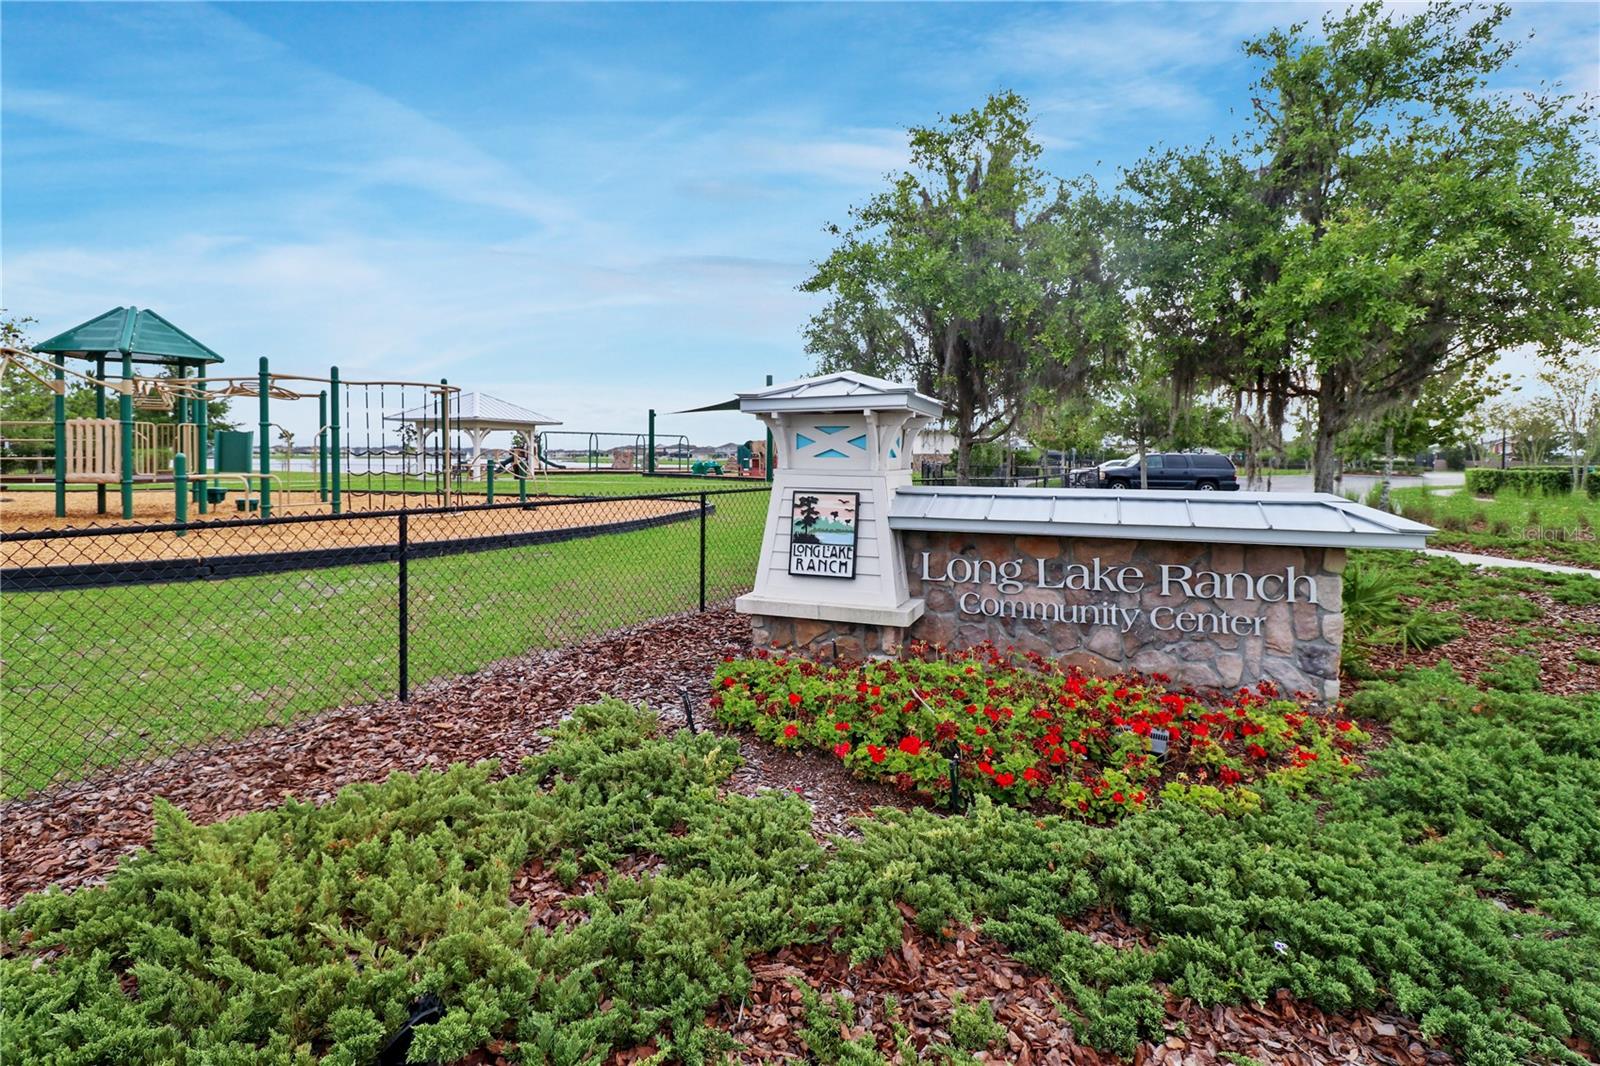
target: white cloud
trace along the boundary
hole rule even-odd
[[[849,184],[874,184],[887,174],[904,168],[908,164],[909,153],[905,131],[896,129],[841,130],[841,136],[823,139],[749,139],[736,142],[733,151],[756,173],[800,175]]]

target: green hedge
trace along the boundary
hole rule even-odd
[[[1527,467],[1523,468],[1474,468],[1466,471],[1466,486],[1474,495],[1495,496],[1502,488],[1526,495],[1571,493],[1573,485],[1571,469],[1563,467]]]

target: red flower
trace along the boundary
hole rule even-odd
[[[1135,793],[1133,797],[1133,802],[1137,804],[1141,804],[1145,802],[1146,796],[1145,792],[1141,790],[1141,791]]]
[[[851,728],[851,724],[848,722],[836,722],[834,728],[839,732],[846,732]]]
[[[1120,791],[1113,792],[1112,800],[1118,804],[1123,804],[1125,800],[1124,794]]]
[[[723,678],[723,687],[728,688],[734,687],[736,683],[735,679],[730,676]]]
[[[992,764],[986,761],[979,761],[977,765],[980,772],[986,775],[993,775],[994,772]]]
[[[1015,782],[1015,775],[1008,771],[996,775],[994,779],[996,784],[1002,787],[1009,787]]]
[[[869,756],[872,762],[876,764],[884,762],[886,749],[878,745],[868,744]]]
[[[1336,723],[1337,729],[1341,732],[1349,732],[1353,727],[1353,723],[1349,721],[1340,721]]]
[[[833,748],[834,754],[841,759],[848,755],[851,749],[850,743],[844,742],[839,742]]]
[[[958,730],[957,724],[953,721],[946,720],[941,722],[936,726],[935,735],[937,740],[942,741],[947,741],[955,738],[957,734]]]
[[[802,701],[802,697],[796,693],[790,693],[788,696],[788,701],[791,706],[798,706]]]
[[[787,724],[783,730],[783,735],[787,738],[795,738],[798,734],[799,731],[797,726],[793,724]]]
[[[1268,754],[1264,748],[1257,744],[1253,743],[1247,746],[1247,751],[1250,756],[1255,758],[1262,759],[1266,758]]]
[[[1023,773],[1024,780],[1031,783],[1040,780],[1043,775],[1036,767],[1026,767]]]
[[[905,736],[900,742],[898,746],[901,751],[911,755],[918,755],[923,749],[924,745],[922,740],[918,736]]]
[[[1219,776],[1222,782],[1227,785],[1236,785],[1242,778],[1242,774],[1234,768],[1224,766],[1219,771]]]

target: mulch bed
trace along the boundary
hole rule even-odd
[[[324,803],[349,783],[382,780],[392,772],[443,768],[455,762],[499,759],[504,773],[548,746],[545,735],[572,707],[610,695],[656,708],[669,729],[685,725],[682,694],[687,689],[696,708],[703,707],[713,669],[724,656],[749,653],[749,622],[726,607],[641,625],[561,650],[501,662],[469,676],[427,686],[407,704],[389,701],[327,711],[289,727],[259,730],[243,740],[187,751],[158,762],[55,788],[30,799],[0,803],[0,906],[10,906],[25,893],[53,885],[68,887],[97,882],[109,874],[121,857],[150,842],[152,797],[163,796],[201,825],[278,805],[287,797]],[[729,787],[747,795],[766,787],[793,791],[812,805],[818,836],[848,832],[850,819],[880,805],[911,806],[917,799],[851,776],[838,761],[819,751],[783,752],[738,733],[743,766],[733,774]],[[698,729],[711,727],[702,708],[695,714]]]
[[[656,707],[668,729],[684,725],[682,692],[688,692],[703,730],[709,678],[718,660],[749,652],[749,622],[726,608],[644,624],[563,650],[526,656],[421,690],[408,705],[393,701],[332,710],[293,725],[52,790],[28,800],[0,803],[0,906],[52,884],[67,888],[103,881],[120,859],[150,841],[152,796],[163,796],[202,824],[277,805],[287,796],[322,803],[347,784],[464,761],[500,759],[504,773],[548,745],[544,734],[574,706],[610,695]],[[1008,1043],[979,1058],[1025,1064],[1099,1064],[1119,1061],[1078,1043],[1069,1021],[1055,1008],[1061,991],[976,930],[954,930],[946,940],[930,939],[908,925],[900,950],[852,969],[846,958],[818,945],[793,947],[751,961],[755,984],[747,1004],[726,1006],[712,1021],[741,1043],[738,1062],[804,1061],[796,977],[825,993],[847,991],[858,1004],[861,1025],[892,1055],[883,998],[895,994],[916,1045],[945,1040],[954,995],[994,1004]],[[1135,1066],[1225,1062],[1223,1051],[1290,1066],[1359,1062],[1423,1066],[1450,1062],[1446,1053],[1423,1045],[1412,1022],[1385,1014],[1328,1015],[1283,993],[1265,1004],[1204,1009],[1186,1000],[1168,1001],[1168,1039],[1140,1045]],[[849,820],[877,805],[911,806],[920,800],[884,785],[857,780],[821,751],[782,752],[741,734],[742,766],[729,787],[749,795],[767,787],[793,791],[810,803],[818,836],[848,831]],[[530,921],[549,929],[583,920],[562,901],[592,890],[601,874],[586,875],[567,889],[538,861],[513,878],[512,900],[530,905]],[[1072,927],[1098,940],[1123,947],[1148,946],[1147,937],[1110,911],[1082,915]],[[466,1061],[500,1063],[509,1048],[496,1044]],[[613,1058],[617,1066],[647,1058],[655,1049],[643,1048]],[[645,872],[648,860],[618,868],[624,876]]]
[[[908,924],[899,951],[851,969],[847,958],[816,945],[785,949],[752,962],[754,985],[746,1005],[725,1007],[715,1023],[743,1045],[735,1060],[743,1062],[806,1061],[804,1046],[795,1031],[803,1021],[797,979],[824,994],[843,993],[855,1003],[858,1023],[852,1038],[871,1033],[881,1053],[892,1056],[894,1049],[885,996],[899,1001],[899,1016],[919,1051],[931,1043],[949,1043],[948,1025],[956,995],[970,1004],[990,1003],[1006,1033],[1004,1044],[978,1056],[980,1060],[1044,1066],[1107,1066],[1126,1061],[1079,1043],[1072,1027],[1055,1005],[1064,998],[1053,982],[1017,961],[979,931],[959,930],[943,941],[926,936]],[[1452,1061],[1446,1052],[1425,1047],[1413,1021],[1365,1011],[1346,1016],[1328,1015],[1281,992],[1271,1002],[1249,1006],[1202,1008],[1188,1000],[1168,1000],[1167,1039],[1140,1044],[1132,1061],[1137,1066],[1166,1066],[1224,1062],[1222,1052],[1241,1054],[1275,1066],[1318,1066],[1350,1063],[1442,1064]],[[1073,928],[1117,939],[1128,936],[1114,917],[1099,912]]]
[[[1563,629],[1557,633],[1541,635],[1533,644],[1513,648],[1504,639],[1519,628],[1548,627],[1558,620],[1600,626],[1600,604],[1580,605],[1561,604],[1539,591],[1521,591],[1516,594],[1539,605],[1544,616],[1536,622],[1518,623],[1478,618],[1462,613],[1457,619],[1465,633],[1437,647],[1413,652],[1397,647],[1377,647],[1368,651],[1367,662],[1372,669],[1385,673],[1410,666],[1431,667],[1448,662],[1467,683],[1482,686],[1481,675],[1494,669],[1509,655],[1537,658],[1540,664],[1540,691],[1558,696],[1600,692],[1600,664],[1581,662],[1576,653],[1581,649],[1595,649],[1595,637]]]
[[[667,725],[682,724],[681,689],[703,698],[714,666],[724,656],[749,650],[749,622],[725,609],[659,621],[568,648],[500,663],[473,675],[426,687],[407,704],[389,701],[327,711],[289,727],[256,731],[242,741],[191,750],[154,763],[63,786],[28,799],[0,804],[0,905],[9,906],[23,894],[53,884],[70,887],[103,879],[123,856],[150,841],[152,797],[164,797],[202,824],[278,805],[288,796],[314,802],[329,801],[345,784],[382,780],[392,772],[443,768],[455,762],[500,759],[505,772],[547,747],[546,732],[573,707],[609,695],[661,709]]]

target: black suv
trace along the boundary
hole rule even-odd
[[[1207,491],[1216,490],[1234,491],[1240,489],[1234,465],[1227,456],[1214,453],[1150,453],[1145,456],[1148,489],[1187,489]],[[1140,488],[1140,470],[1137,457],[1131,457],[1126,465],[1100,469],[1100,484],[1106,488],[1123,489]]]

